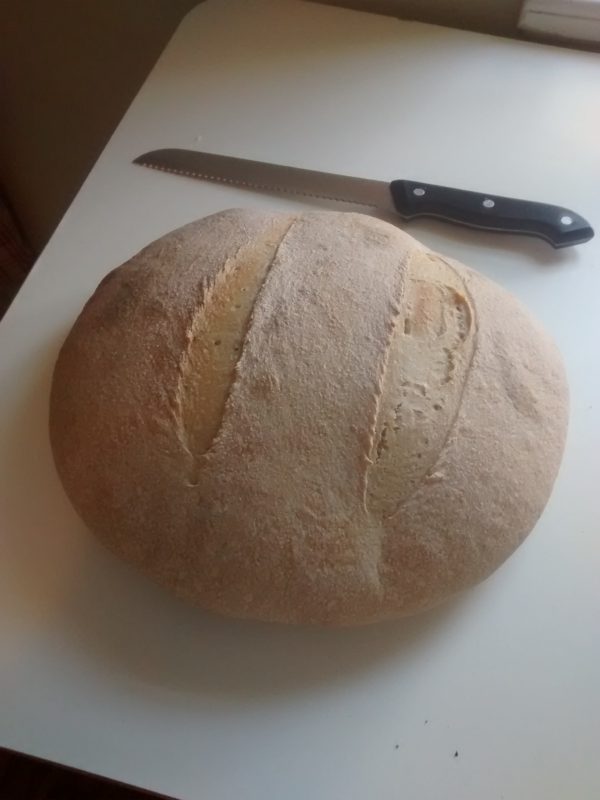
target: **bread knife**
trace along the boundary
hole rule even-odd
[[[338,201],[373,207],[397,214],[406,221],[421,217],[436,217],[448,222],[489,231],[516,233],[542,238],[556,248],[580,244],[590,240],[595,233],[585,219],[570,209],[548,204],[453,188],[410,180],[398,179],[390,182],[366,179],[184,149],[171,148],[151,151],[137,157],[133,163],[175,174],[205,180],[227,183],[261,191],[289,193]]]

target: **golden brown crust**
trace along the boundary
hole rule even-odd
[[[362,623],[413,612],[430,606],[485,577],[510,554],[532,527],[548,498],[561,456],[566,425],[567,389],[560,359],[550,340],[515,300],[486,279],[431,252],[395,227],[363,215],[326,212],[285,215],[233,210],[201,220],[163,237],[103,281],[64,344],[55,371],[51,401],[50,432],[57,467],[69,496],[85,521],[109,547],[167,586],[207,608],[233,615],[291,622]]]

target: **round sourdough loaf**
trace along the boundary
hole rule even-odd
[[[408,614],[432,606],[487,576],[512,553],[531,529],[549,497],[563,449],[567,417],[567,389],[560,357],[550,339],[515,299],[485,277],[431,251],[390,224],[355,213],[314,212],[293,214],[231,209],[191,223],[155,241],[102,281],[68,335],[56,364],[51,395],[50,434],[56,464],[67,493],[82,518],[108,547],[166,586],[206,608],[234,616],[299,623],[357,624]]]

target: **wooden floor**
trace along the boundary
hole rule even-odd
[[[16,220],[4,198],[0,194],[0,318],[2,317],[28,273],[34,261],[33,253],[26,243],[20,231]]]
[[[173,800],[162,795],[158,795],[65,767],[46,761],[33,758],[4,748],[0,748],[0,800]]]

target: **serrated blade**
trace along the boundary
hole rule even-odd
[[[197,179],[228,183],[244,187],[265,191],[295,194],[351,203],[394,211],[394,206],[388,182],[372,180],[256,161],[234,157],[176,148],[168,148],[148,152],[136,158],[133,163],[160,170]]]

